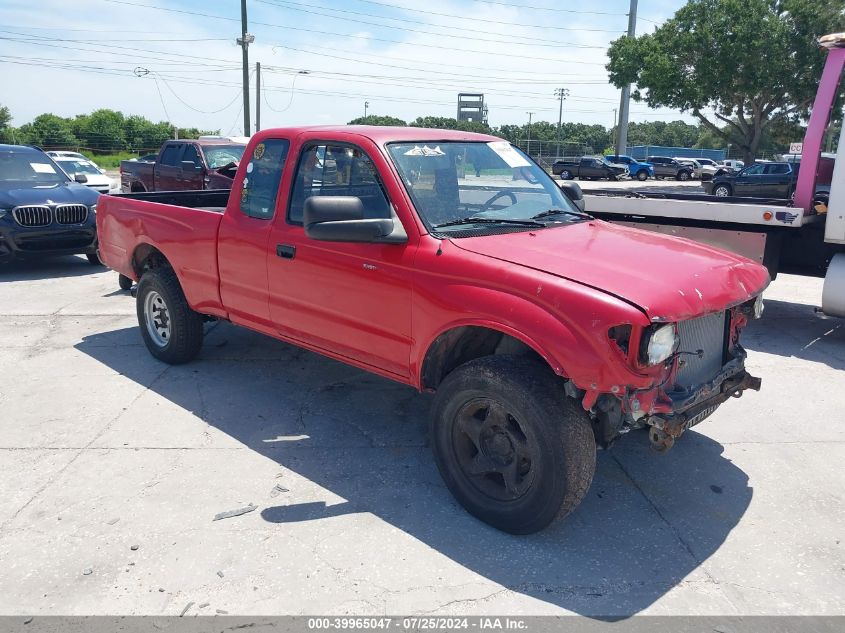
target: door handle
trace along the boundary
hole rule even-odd
[[[281,258],[292,259],[294,258],[296,249],[294,245],[278,244],[276,247],[276,255]]]

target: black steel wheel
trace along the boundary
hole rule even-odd
[[[447,486],[457,499],[471,514],[501,530],[516,534],[526,534],[540,530],[556,519],[566,516],[580,503],[591,483],[595,467],[595,441],[586,413],[563,393],[561,380],[546,366],[532,358],[501,355],[481,358],[462,365],[447,376],[436,392],[431,423],[432,446],[437,464]]]

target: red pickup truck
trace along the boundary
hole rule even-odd
[[[744,368],[745,353],[739,342],[740,329],[762,312],[761,293],[770,281],[765,268],[751,261],[699,243],[605,223],[578,210],[576,184],[559,185],[520,150],[495,137],[456,131],[348,126],[264,130],[251,140],[230,191],[101,196],[96,217],[102,259],[113,269],[137,282],[137,311],[141,334],[151,354],[168,363],[188,362],[201,351],[204,321],[219,318],[306,348],[422,390],[435,391],[431,421],[431,441],[436,462],[448,487],[469,512],[504,531],[528,534],[569,513],[582,500],[593,478],[596,451],[632,429],[647,428],[654,446],[663,449],[731,397],[761,386]]]
[[[199,140],[170,140],[163,144],[154,163],[131,160],[120,161],[120,172],[121,190],[125,193],[164,191],[230,189],[240,160],[246,147],[246,143],[223,139],[201,139]]]

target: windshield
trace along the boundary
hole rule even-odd
[[[541,213],[556,210],[578,214],[577,210],[548,174],[522,152],[505,141],[487,142],[442,142],[395,143],[388,145],[388,151],[417,210],[426,226],[430,228],[473,217],[483,218],[487,221],[504,220],[529,220]],[[565,213],[555,217],[555,221],[571,222],[582,218]],[[443,227],[437,231],[466,230],[466,226],[457,225],[453,227]]]
[[[711,166],[715,166],[716,163],[713,160],[704,158],[699,158],[701,159],[697,159],[700,164],[705,165]]]
[[[0,152],[0,182],[15,182],[25,183],[31,186],[43,185],[50,186],[67,182],[68,178],[48,157],[35,151],[29,152],[11,151],[13,152]]]
[[[60,159],[56,161],[62,169],[71,176],[74,174],[101,175],[100,170],[89,161],[80,159]]]
[[[226,145],[204,146],[203,148],[209,169],[218,169],[226,166],[232,163],[238,163],[241,159],[247,145],[239,145]]]

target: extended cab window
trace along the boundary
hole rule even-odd
[[[295,176],[288,217],[289,223],[302,224],[304,203],[310,196],[353,196],[361,199],[366,218],[391,218],[391,213],[388,201],[370,157],[359,148],[345,145],[315,145],[305,149],[301,155]]]
[[[240,211],[250,217],[262,219],[269,219],[273,217],[283,169],[289,147],[289,141],[282,139],[269,139],[255,146],[246,167],[246,172],[242,185],[240,204]]]
[[[167,145],[162,154],[160,164],[168,166],[180,166],[180,156],[182,145],[180,144]]]

